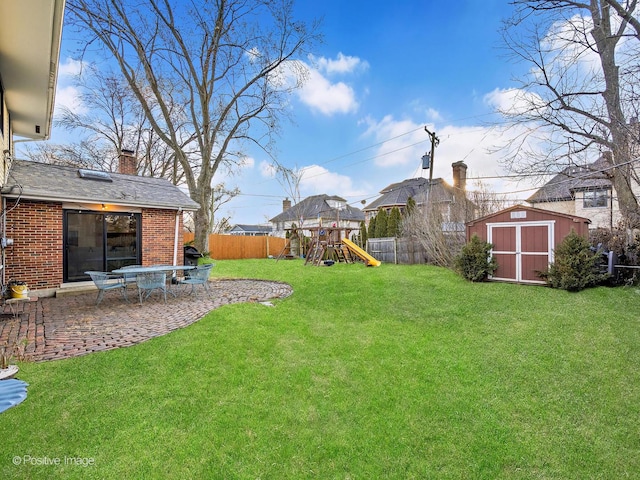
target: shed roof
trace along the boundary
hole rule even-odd
[[[515,205],[499,211],[471,221],[466,223],[468,226],[477,224],[478,223],[490,223],[491,220],[498,217],[503,217],[508,213],[518,211],[524,211],[533,212],[548,217],[565,218],[576,222],[585,223],[591,223],[591,220],[587,218],[569,214],[548,210],[522,205]],[[518,218],[514,218],[513,221],[518,221]]]
[[[566,168],[560,173],[555,176],[526,200],[533,204],[543,202],[548,202],[573,200],[575,191],[606,188],[611,188],[611,182],[610,177],[607,171],[612,166],[606,156],[602,156],[597,160],[588,166],[571,166]]]
[[[16,160],[12,162],[6,186],[2,187],[2,193],[5,197],[57,202],[102,203],[147,208],[197,210],[200,206],[178,187],[165,179],[105,172],[112,181],[80,177],[78,168],[20,160]]]
[[[274,222],[298,221],[302,217],[303,219],[328,218],[334,218],[338,215],[341,220],[365,221],[363,212],[359,209],[346,204],[346,200],[340,197],[323,194],[308,197],[269,220]],[[344,208],[340,209],[332,208],[328,202],[330,200],[344,202]]]

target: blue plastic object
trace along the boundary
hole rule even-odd
[[[0,413],[22,402],[27,397],[27,383],[16,379],[0,380]]]

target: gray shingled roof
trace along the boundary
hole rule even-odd
[[[271,226],[258,225],[248,224],[236,224],[229,230],[230,232],[237,231],[249,232],[264,233],[269,233],[273,230]]]
[[[611,181],[608,176],[607,171],[610,167],[609,161],[605,157],[601,157],[590,165],[582,167],[578,166],[567,167],[560,173],[555,176],[542,187],[527,199],[527,202],[532,203],[573,200],[575,191],[598,189],[607,188],[611,188]]]
[[[128,175],[108,172],[112,182],[79,177],[78,168],[47,164],[21,160],[16,160],[12,163],[6,185],[1,189],[5,197],[60,202],[104,203],[149,208],[197,210],[200,206],[180,189],[165,179]]]
[[[381,208],[388,208],[405,206],[409,198],[413,198],[418,205],[425,200],[429,189],[429,179],[420,177],[405,180],[401,182],[394,183],[386,187],[379,193],[383,194],[364,208],[364,211],[376,211]],[[454,196],[453,188],[440,178],[431,180],[433,198],[442,199],[450,199]]]
[[[305,219],[326,218],[336,218],[338,211],[327,203],[328,200],[333,200],[345,203],[345,208],[339,211],[339,218],[343,220],[364,221],[364,213],[359,209],[346,204],[346,200],[337,196],[330,196],[323,194],[308,197],[276,216],[269,220],[275,222],[299,221],[300,217]]]

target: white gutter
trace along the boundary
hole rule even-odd
[[[63,199],[59,197],[36,194],[37,195],[7,193],[3,193],[2,196],[8,199],[13,199],[32,200],[45,202],[60,203],[94,204],[102,203],[127,208],[127,207],[146,208],[154,208],[166,210],[189,211],[196,211],[198,208],[190,207],[177,207],[174,205],[168,205],[141,203],[137,202],[123,203],[117,203],[107,199],[96,200],[96,198],[70,199],[69,198]]]
[[[179,208],[176,213],[175,228],[174,241],[174,245],[173,266],[177,266],[178,243],[179,233],[179,216],[182,212],[182,208]],[[172,277],[175,278],[176,276],[176,272],[174,269]]]

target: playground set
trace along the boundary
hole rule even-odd
[[[317,266],[326,265],[331,265],[336,262],[353,263],[360,260],[367,266],[378,266],[382,263],[370,255],[363,249],[347,238],[352,229],[335,227],[320,227],[312,227],[287,229],[289,235],[285,246],[277,258],[278,260],[284,258],[296,258],[298,254],[295,239],[299,247],[301,238],[303,238],[302,230],[311,231],[311,240],[304,253],[305,263]]]

